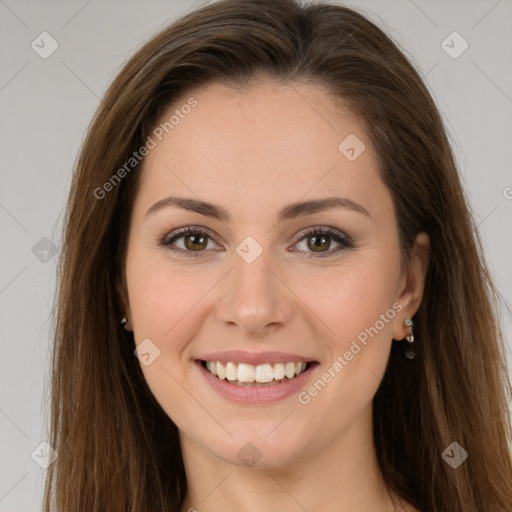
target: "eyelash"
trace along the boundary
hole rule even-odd
[[[335,249],[324,253],[318,253],[316,254],[311,252],[309,256],[302,256],[308,258],[322,258],[329,257],[336,253],[340,252],[341,250],[354,247],[352,242],[347,236],[335,229],[328,227],[316,227],[310,230],[304,230],[298,235],[294,246],[305,238],[313,236],[320,236],[327,235],[341,245]],[[187,257],[197,257],[202,255],[206,250],[196,252],[172,247],[172,243],[188,235],[205,235],[210,239],[214,241],[214,235],[204,228],[187,227],[178,230],[166,236],[160,240],[160,245],[164,246],[171,251]],[[295,252],[304,252],[302,251],[292,251]]]

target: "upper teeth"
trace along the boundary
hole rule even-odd
[[[218,361],[206,361],[206,367],[211,373],[222,380],[226,378],[227,380],[232,381],[238,380],[240,382],[255,382],[264,383],[282,379],[285,377],[292,378],[296,375],[298,375],[304,371],[306,367],[306,362],[300,362],[296,363],[292,362],[287,363],[265,364],[254,366],[249,364],[241,363],[227,362],[225,365]]]

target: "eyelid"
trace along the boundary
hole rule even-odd
[[[213,238],[217,237],[216,233],[208,228],[203,226],[195,225],[188,225],[183,227],[174,229],[164,237],[169,239],[181,234],[191,232],[195,233],[198,232],[203,232]]]

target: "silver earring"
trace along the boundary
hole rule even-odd
[[[123,316],[121,320],[121,325],[123,325],[123,326],[127,324],[127,320],[126,316]]]
[[[405,326],[409,328],[409,335],[405,336],[406,340],[410,343],[414,343],[413,326],[413,321],[410,319],[406,317],[405,319],[404,317],[404,322]],[[416,355],[414,350],[410,346],[404,350],[404,356],[411,360],[414,359],[415,355]]]
[[[413,343],[414,341],[413,328],[413,321],[410,319],[406,317],[405,319],[404,317],[404,322],[405,326],[409,328],[409,335],[408,335],[405,337],[406,339],[409,343]]]

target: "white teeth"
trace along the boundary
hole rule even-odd
[[[236,381],[243,383],[268,383],[272,381],[280,381],[286,377],[290,379],[301,374],[306,369],[306,362],[302,362],[276,363],[272,365],[268,363],[256,366],[244,363],[237,364],[233,362],[227,362],[225,365],[218,361],[206,361],[206,368],[215,376],[222,380],[226,379],[231,382]]]
[[[254,366],[246,364],[240,363],[242,364],[238,364],[238,367],[237,378],[239,382],[254,382],[255,378],[255,371]]]
[[[225,377],[225,369],[223,365],[219,362],[216,362],[217,375],[219,379],[223,380]]]
[[[273,371],[274,375],[274,379],[277,380],[283,379],[285,376],[285,369],[284,364],[280,363],[276,363],[278,364],[274,364]]]
[[[296,371],[296,367],[295,363],[291,362],[290,363],[286,363],[285,370],[285,374],[288,378],[292,378],[295,375]]]
[[[274,377],[273,372],[272,366],[269,364],[265,364],[256,366],[255,375],[255,381],[258,382],[264,383],[272,381]]]
[[[229,361],[226,365],[226,369],[225,374],[227,380],[232,381],[236,380],[237,378],[237,367],[234,363],[230,362]]]

